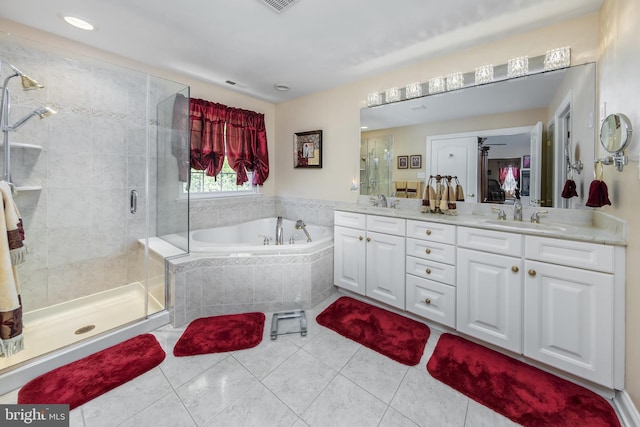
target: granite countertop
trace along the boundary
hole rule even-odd
[[[404,202],[404,206],[397,208],[375,207],[360,203],[338,205],[335,210],[400,218],[411,220],[429,221],[454,225],[502,231],[528,235],[558,238],[562,239],[623,246],[627,246],[627,222],[601,211],[582,209],[564,209],[523,207],[523,221],[513,221],[512,211],[514,206],[482,204],[458,202],[457,216],[437,213],[422,213],[419,201],[399,199]],[[540,216],[540,224],[530,222],[531,215],[537,211],[545,211],[549,213]],[[492,207],[504,210],[507,215],[507,220],[499,220],[497,212],[493,211]]]

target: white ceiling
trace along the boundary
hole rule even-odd
[[[279,14],[257,0],[12,0],[0,0],[0,17],[155,66],[177,72],[271,102],[277,103],[351,82],[419,62],[438,55],[597,11],[603,0],[320,0],[299,0]],[[90,21],[97,27],[96,31],[88,32],[71,27],[60,18],[64,15],[74,15]],[[291,88],[286,92],[275,91],[274,84],[285,84]],[[243,87],[227,85],[226,80],[238,81]]]

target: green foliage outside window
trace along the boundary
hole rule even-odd
[[[236,185],[236,173],[229,165],[225,157],[225,159],[222,170],[216,178],[208,176],[203,171],[191,169],[191,185],[190,192],[186,183],[184,183],[183,190],[186,194],[188,190],[191,194],[198,193],[205,193],[242,192],[252,192],[251,179],[251,172],[247,172],[249,181],[240,186]]]

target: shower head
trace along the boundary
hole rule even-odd
[[[20,74],[23,90],[27,91],[37,89],[43,88],[45,87],[37,82],[37,81],[30,77],[26,75],[22,74]]]
[[[57,113],[57,111],[52,109],[49,107],[42,107],[33,111],[19,120],[12,126],[8,128],[11,131],[15,131],[22,126],[32,118],[37,116],[42,119],[48,117]]]
[[[37,89],[44,88],[44,86],[38,83],[36,80],[25,74],[11,64],[5,61],[4,63],[15,72],[13,75],[7,77],[5,81],[5,85],[8,80],[13,77],[20,76],[23,89],[25,91]],[[0,60],[0,65],[2,64],[2,60]]]
[[[38,115],[41,119],[57,114],[57,111],[49,107],[45,106],[35,110],[34,113]]]

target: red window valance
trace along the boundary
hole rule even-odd
[[[232,107],[200,99],[191,98],[189,112],[191,134],[190,141],[190,148],[191,168],[199,170],[204,170],[207,175],[215,177],[220,173],[226,155],[229,165],[237,174],[237,185],[241,185],[249,180],[246,171],[253,171],[252,185],[262,185],[269,175],[269,164],[266,131],[264,119],[264,114]]]

